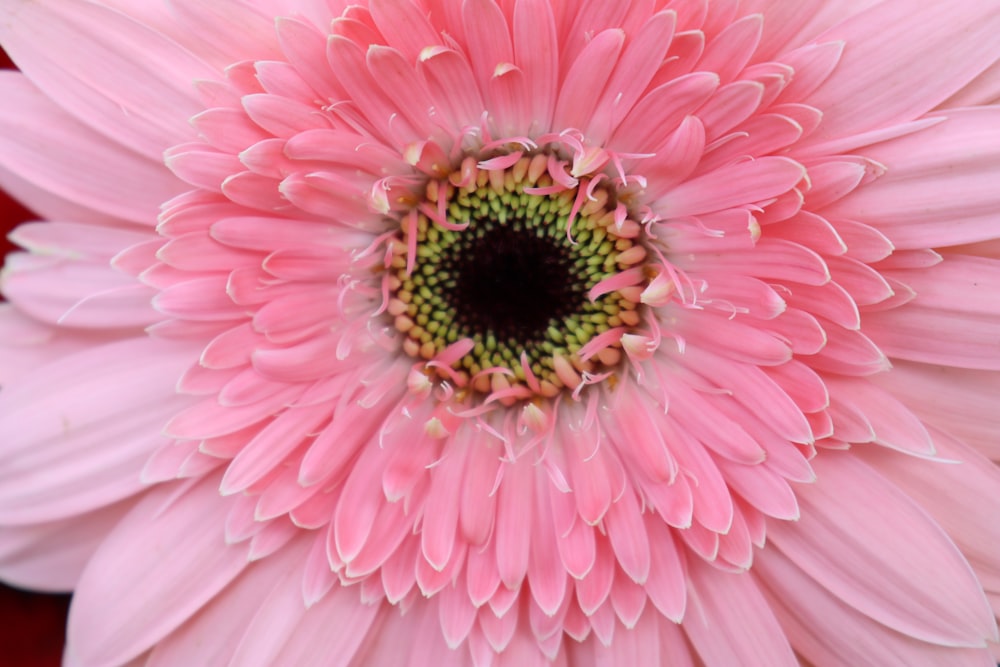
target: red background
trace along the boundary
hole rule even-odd
[[[69,596],[61,595],[41,595],[15,589],[0,584],[0,667],[55,667],[59,665],[64,641],[64,632]],[[6,238],[7,233],[17,224],[32,217],[31,213],[0,192],[0,253],[5,254],[13,248]],[[4,53],[0,50],[0,67],[12,67],[11,63]]]

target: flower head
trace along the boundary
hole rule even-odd
[[[0,573],[25,585],[75,589],[66,660],[72,664],[457,664],[730,664],[989,663],[1000,577],[994,401],[997,395],[1000,202],[993,183],[1000,150],[996,81],[1000,8],[994,0],[918,9],[905,0],[876,3],[373,0],[352,4],[283,0],[139,5],[109,0],[12,1],[0,11],[0,37],[24,73],[0,77],[10,108],[0,113],[2,182],[49,221],[21,226],[12,238],[29,251],[8,260],[0,342],[5,465],[0,470]]]

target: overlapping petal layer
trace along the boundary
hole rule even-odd
[[[0,9],[0,38],[24,73],[0,79],[13,104],[0,114],[0,180],[50,221],[25,225],[12,237],[29,252],[8,259],[0,319],[1,415],[7,464],[0,468],[0,573],[26,585],[74,588],[68,664],[228,662],[235,664],[830,664],[990,664],[1000,583],[996,554],[996,416],[998,194],[993,185],[1000,135],[995,86],[1000,8],[995,1],[920,9],[907,2],[606,2],[373,0],[359,4],[233,0],[211,4],[17,0]],[[566,196],[576,220],[609,203],[604,224],[624,241],[619,268],[590,290],[591,301],[612,291],[641,306],[552,363],[565,391],[546,399],[527,362],[489,377],[485,392],[456,365],[474,346],[462,340],[414,359],[393,323],[393,258],[412,274],[418,214],[460,235],[440,193],[477,183],[494,188],[527,172],[526,198]]]

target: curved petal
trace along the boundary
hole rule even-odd
[[[789,635],[795,650],[813,664],[829,667],[851,667],[862,664],[879,665],[883,667],[933,667],[946,664],[973,667],[995,667],[989,651],[984,648],[956,648],[927,643],[873,623],[870,619],[826,590],[779,551],[771,548],[757,556],[754,570],[769,603]]]
[[[179,626],[233,580],[247,565],[247,546],[226,546],[222,528],[231,503],[219,496],[217,476],[210,476],[191,484],[165,484],[149,492],[107,536],[84,571],[76,589],[70,612],[66,652],[80,664],[120,664],[146,651]]]
[[[818,42],[843,40],[848,43],[838,66],[827,80],[809,98],[808,103],[824,110],[823,124],[805,141],[805,145],[861,133],[882,126],[912,120],[929,111],[971,81],[998,58],[995,37],[1000,30],[1000,4],[995,0],[955,5],[923,5],[917,12],[911,0],[887,0],[832,28],[817,38]],[[932,56],[947,52],[948,58]]]
[[[938,112],[932,117],[944,120],[929,128],[863,149],[865,156],[886,165],[887,172],[872,183],[858,188],[823,211],[826,217],[860,220],[884,233],[897,249],[918,249],[958,245],[997,238],[1000,234],[997,222],[997,211],[1000,207],[1000,188],[995,187],[1000,177],[1000,106]]]
[[[5,433],[0,447],[8,463],[0,472],[0,521],[15,523],[56,520],[93,509],[139,492],[143,487],[138,476],[147,457],[166,440],[159,434],[169,415],[190,401],[184,397],[172,399],[174,383],[194,357],[188,345],[146,338],[135,338],[87,349],[36,370],[29,378],[0,392],[0,432]]]
[[[135,500],[128,500],[120,503],[66,519],[23,526],[3,526],[0,530],[0,579],[10,584],[39,591],[66,592],[74,589],[84,568],[104,538],[132,506]]]
[[[818,481],[797,489],[802,515],[797,524],[774,522],[768,525],[768,539],[798,567],[847,604],[874,619],[913,638],[949,646],[980,647],[997,632],[994,617],[981,588],[968,563],[942,529],[915,502],[856,457],[831,451],[813,460]]]
[[[0,40],[19,68],[64,109],[105,136],[156,161],[167,147],[195,137],[187,119],[202,110],[193,81],[199,79],[219,79],[220,73],[160,33],[111,8],[83,0],[11,0],[0,5]]]
[[[154,160],[140,155],[97,134],[51,102],[23,75],[12,72],[0,72],[0,95],[5,101],[0,108],[0,180],[5,188],[12,184],[14,192],[19,192],[18,181],[26,181],[30,188],[44,191],[44,198],[31,193],[26,200],[29,204],[40,202],[42,212],[58,212],[69,216],[63,219],[75,219],[75,207],[82,209],[84,220],[93,219],[93,211],[106,220],[122,219],[146,225],[154,225],[161,204],[187,188],[167,171],[158,154]],[[45,198],[67,201],[69,210],[62,210]],[[16,176],[13,184],[1,176],[6,172]]]

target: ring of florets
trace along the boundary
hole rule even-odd
[[[571,178],[550,153],[518,153],[484,161],[466,156],[457,167],[427,182],[419,202],[403,215],[399,231],[389,239],[385,263],[387,309],[407,355],[426,362],[423,373],[471,392],[497,397],[506,403],[538,396],[552,397],[613,376],[622,359],[621,337],[636,330],[643,318],[641,294],[656,272],[646,265],[648,250],[639,238],[643,228],[632,216],[609,177]]]

